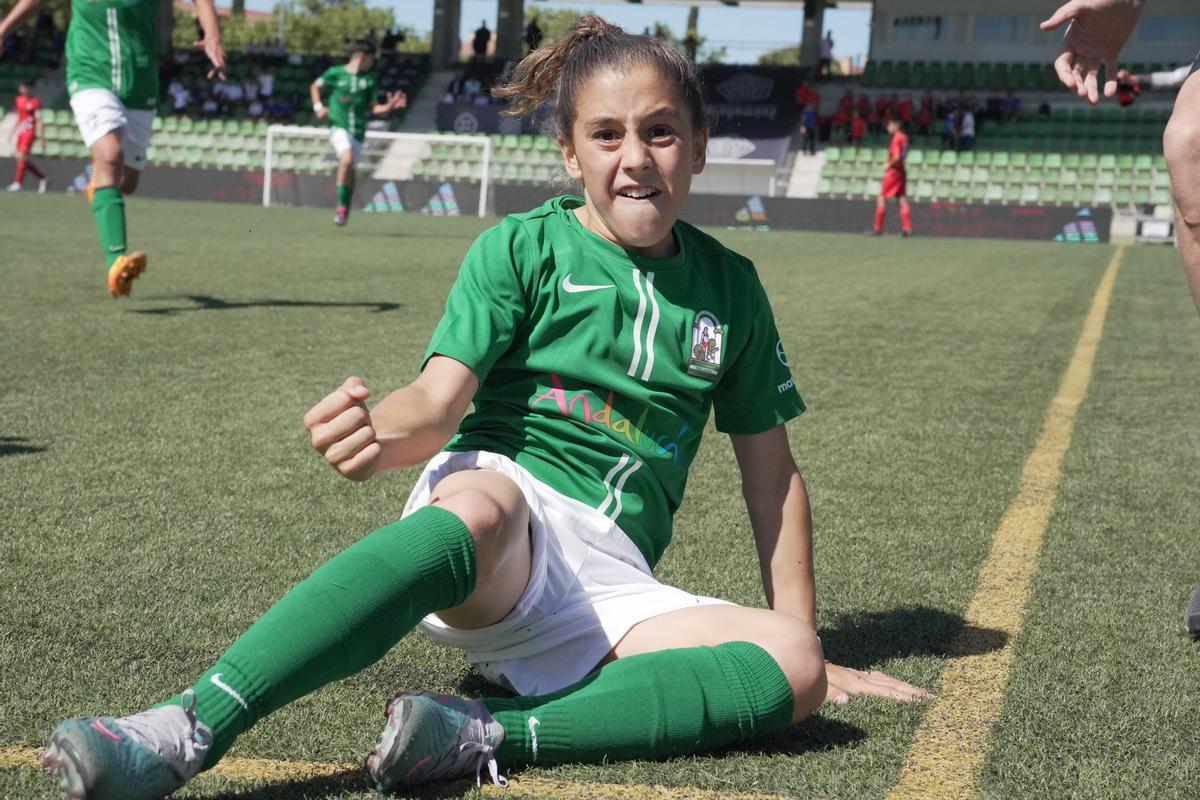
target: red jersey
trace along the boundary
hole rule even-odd
[[[901,131],[897,131],[893,136],[888,152],[888,157],[889,161],[895,160],[895,164],[888,169],[904,172],[905,168],[904,160],[907,154],[909,145],[909,137]]]
[[[18,116],[16,131],[18,136],[27,135],[32,136],[35,131],[36,120],[40,115],[42,104],[38,97],[18,95],[15,100],[14,106]]]
[[[860,114],[859,116],[853,118],[850,124],[850,137],[856,140],[860,139],[864,136],[866,129],[866,123]]]

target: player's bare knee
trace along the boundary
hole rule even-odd
[[[453,513],[463,521],[475,542],[478,555],[494,560],[509,545],[514,531],[527,529],[528,511],[518,487],[509,480],[493,473],[481,479],[477,471],[466,471],[446,477],[438,484],[432,503]]]

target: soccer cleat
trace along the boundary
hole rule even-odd
[[[912,236],[913,235],[911,230],[903,230],[900,234],[902,238],[908,238]]]
[[[864,231],[864,235],[871,236],[882,236],[883,232],[881,230],[869,229]]]
[[[479,787],[481,769],[486,764],[493,783],[503,789],[509,783],[500,773],[493,754],[504,738],[504,728],[493,719],[482,701],[461,699],[453,696],[419,692],[401,692],[387,705],[387,720],[378,744],[367,760],[368,771],[380,791],[387,792],[437,781],[469,776],[473,770]]]
[[[21,184],[14,181],[14,182],[7,186],[7,191],[12,192],[16,192],[21,190]]]
[[[147,259],[144,253],[137,252],[120,255],[109,269],[107,281],[110,294],[114,297],[129,296],[131,292],[132,281],[144,271],[147,265]]]
[[[40,194],[46,193],[48,186],[48,179],[43,178],[39,180],[37,192]]]
[[[1200,586],[1197,586],[1192,595],[1185,612],[1185,624],[1188,631],[1193,637],[1200,638]]]
[[[127,717],[79,717],[63,721],[52,734],[46,749],[40,758],[40,764],[56,777],[68,800],[157,800],[175,791],[199,772],[213,739],[211,730],[194,717],[195,694],[189,689],[183,696],[181,704],[152,709]]]
[[[348,219],[348,210],[344,207],[338,207],[335,213],[334,224],[338,226],[346,226]]]

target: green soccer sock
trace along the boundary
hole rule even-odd
[[[506,731],[495,757],[504,768],[565,763],[599,763],[607,760],[662,759],[715,749],[787,728],[793,712],[792,690],[782,670],[766,650],[744,641],[715,646],[670,650],[618,659],[573,686],[546,696],[485,700],[489,710]]]
[[[337,202],[339,207],[345,207],[349,212],[354,189],[354,185],[337,185]]]
[[[399,521],[371,533],[317,569],[282,598],[242,635],[195,685],[197,718],[213,729],[214,741],[203,766],[212,767],[239,735],[264,716],[326,684],[354,674],[378,660],[427,614],[463,603],[475,587],[475,546],[466,525],[454,514],[430,505]]]
[[[111,186],[96,189],[93,197],[92,210],[106,261],[106,267],[111,267],[118,257],[126,253],[126,226],[123,196],[117,187]]]

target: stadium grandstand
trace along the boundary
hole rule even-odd
[[[1173,92],[1123,84],[1119,101],[1091,108],[1060,87],[1051,64],[1059,34],[1042,32],[1037,25],[1052,5],[1041,0],[1012,0],[1001,9],[982,0],[882,0],[836,4],[871,10],[870,51],[861,68],[822,74],[820,44],[826,1],[779,3],[805,9],[796,64],[706,64],[703,69],[716,121],[706,172],[698,179],[697,192],[705,195],[776,200],[871,200],[878,194],[889,118],[900,118],[910,131],[909,194],[918,203],[1101,209],[1121,220],[1169,216],[1169,191],[1160,138],[1173,101]],[[461,1],[437,0],[429,34],[407,42],[389,27],[390,12],[378,8],[379,29],[343,31],[344,36],[382,36],[378,73],[380,94],[401,89],[410,97],[408,109],[372,123],[365,162],[376,195],[388,184],[428,195],[432,186],[449,185],[464,208],[482,191],[481,208],[504,212],[498,191],[553,192],[560,158],[553,140],[539,134],[538,122],[511,119],[488,92],[527,48],[525,22],[536,4],[498,0],[498,28],[481,54],[460,36]],[[279,18],[275,13],[241,12],[237,36],[227,36],[229,67],[226,82],[208,82],[202,54],[190,49],[190,5],[176,0],[162,41],[161,93],[150,159],[162,167],[211,172],[270,173],[267,201],[320,205],[303,187],[302,176],[328,176],[336,166],[307,99],[310,82],[345,55],[337,45],[301,37],[301,9]],[[80,173],[88,154],[78,138],[63,85],[62,20],[46,12],[6,43],[7,58],[0,62],[0,105],[9,109],[18,81],[31,81],[44,103],[45,157],[61,173]],[[1158,0],[1122,54],[1128,70],[1141,75],[1189,62],[1200,35],[1200,17],[1189,0]],[[815,154],[804,153],[799,128],[803,105],[816,111]],[[7,148],[14,114],[0,120],[0,148]],[[291,174],[290,193],[269,188]],[[220,9],[225,25],[233,24],[230,9]],[[420,142],[411,134],[443,134]],[[672,32],[685,47],[687,31]]]

